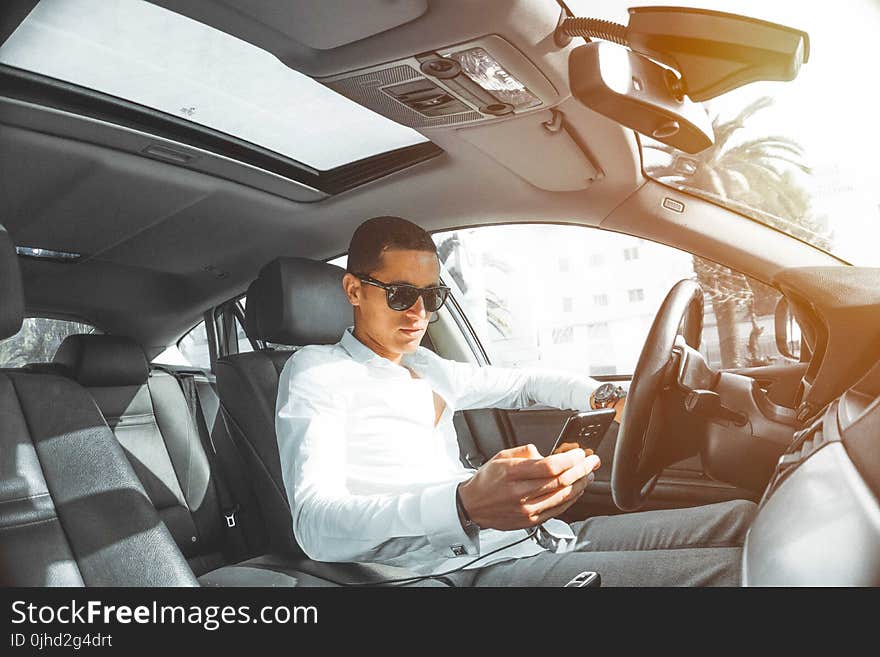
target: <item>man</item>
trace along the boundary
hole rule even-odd
[[[352,236],[343,288],[354,310],[354,324],[336,345],[310,346],[299,350],[286,364],[280,378],[276,426],[283,477],[291,505],[295,534],[305,553],[315,560],[377,562],[404,567],[423,575],[449,574],[449,581],[465,586],[562,585],[584,570],[599,571],[604,585],[734,585],[739,583],[741,548],[755,505],[748,500],[688,509],[592,518],[569,526],[556,518],[578,500],[600,465],[598,457],[578,449],[543,457],[532,444],[501,451],[475,472],[462,466],[452,417],[455,411],[471,408],[521,408],[535,403],[587,411],[596,380],[560,373],[477,366],[446,360],[419,346],[431,314],[444,303],[447,290],[439,287],[439,263],[432,238],[419,226],[398,217],[379,217],[364,222]],[[557,543],[534,531],[540,524],[554,537],[570,537],[575,550],[561,553],[546,550]]]

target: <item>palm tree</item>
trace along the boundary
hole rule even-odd
[[[796,178],[794,171],[810,174],[811,170],[804,162],[803,148],[796,141],[784,136],[774,135],[745,140],[735,143],[734,139],[754,114],[772,105],[774,99],[764,96],[745,107],[733,120],[723,121],[717,115],[712,122],[716,143],[696,155],[687,155],[670,146],[652,142],[644,146],[669,155],[669,164],[646,166],[649,175],[694,194],[736,209],[758,220],[824,249],[829,249],[830,240],[823,221],[811,213],[809,195]],[[747,352],[737,334],[737,311],[743,309],[749,313],[754,331],[760,330],[755,320],[757,311],[776,295],[772,289],[748,280],[744,275],[694,255],[694,272],[715,312],[723,368],[760,364],[753,348]],[[752,335],[748,343],[754,344],[757,336]]]

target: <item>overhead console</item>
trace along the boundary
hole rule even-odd
[[[418,129],[484,123],[500,116],[511,116],[553,106],[562,98],[543,74],[521,52],[500,36],[489,35],[481,38],[379,65],[317,80],[339,93],[399,123]]]
[[[526,56],[499,35],[488,36],[389,63],[320,80],[330,88],[391,119],[417,129],[452,128],[462,138],[534,186],[551,191],[574,191],[584,189],[605,174],[587,146],[571,126],[570,116],[584,113],[586,109],[570,99],[561,105],[562,97],[544,75]]]

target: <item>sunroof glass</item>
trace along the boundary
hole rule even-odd
[[[142,0],[42,0],[0,48],[0,63],[37,73],[131,101],[234,136],[293,159],[316,170],[324,171],[381,153],[427,141],[421,134],[372,112],[286,66],[272,54],[225,33]]]

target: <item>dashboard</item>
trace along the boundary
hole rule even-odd
[[[775,472],[761,500],[743,550],[743,584],[747,586],[831,585],[880,586],[880,387],[880,268],[820,268],[785,269],[775,281],[790,303],[813,355],[804,377],[798,416],[803,424],[776,465]]]
[[[868,371],[880,358],[880,269],[848,267],[803,267],[783,270],[773,281],[788,301],[812,356],[802,380],[802,389],[798,407],[798,419],[805,423]]]

